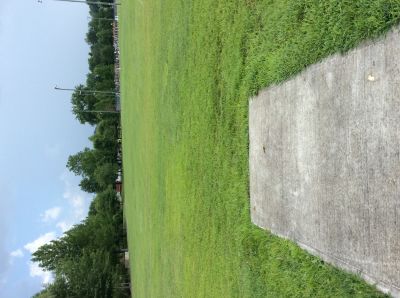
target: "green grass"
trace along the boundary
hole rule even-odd
[[[325,0],[244,0],[240,1],[196,0],[123,0],[120,10],[122,77],[122,110],[125,196],[133,288],[136,297],[378,297],[382,295],[355,276],[342,272],[309,255],[292,243],[251,225],[249,212],[248,141],[248,98],[262,88],[288,78],[313,63],[333,53],[346,51],[367,38],[378,36],[397,23],[400,17],[400,1],[345,0],[341,1]]]

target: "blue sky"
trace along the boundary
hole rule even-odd
[[[68,156],[81,150],[86,146],[90,146],[88,138],[94,128],[80,125],[71,112],[70,93],[53,90],[55,85],[69,88],[84,82],[88,69],[87,61],[89,48],[84,40],[87,29],[88,9],[86,5],[43,0],[43,4],[39,4],[34,0],[0,0],[0,213],[0,298],[27,298],[40,290],[42,283],[52,278],[30,262],[31,254],[40,245],[62,235],[63,231],[86,216],[90,195],[81,192],[78,187],[79,177],[75,177],[67,171],[65,166]]]

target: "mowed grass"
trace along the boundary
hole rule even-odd
[[[379,297],[383,295],[353,275],[342,272],[309,255],[292,243],[274,236],[252,225],[250,221],[248,159],[248,99],[262,88],[287,79],[309,65],[333,53],[348,50],[367,38],[378,36],[398,22],[400,15],[400,1],[345,0],[341,1],[263,0],[222,1],[214,0],[123,0],[120,9],[120,37],[122,69],[122,118],[123,132],[125,209],[127,218],[134,297]]]

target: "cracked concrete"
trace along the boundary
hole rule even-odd
[[[310,67],[291,80],[263,91],[250,101],[250,186],[252,219],[255,224],[283,237],[293,240],[312,253],[337,266],[358,274],[384,291],[400,298],[400,48],[400,32],[397,28],[380,40],[366,43],[344,56],[336,55]]]

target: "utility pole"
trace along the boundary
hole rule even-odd
[[[118,2],[112,3],[100,1],[93,1],[75,0],[52,0],[50,1],[68,2],[74,3],[91,4],[95,4],[99,5],[112,6],[114,7],[118,5],[120,5],[122,4]],[[39,3],[41,3],[44,1],[42,0],[38,0]]]
[[[57,86],[54,87],[55,90],[64,91],[73,91],[71,92],[79,91],[81,95],[82,94],[93,94],[93,95],[97,93],[100,94],[104,94],[117,95],[121,94],[119,92],[111,91],[107,91],[89,90],[79,90],[68,88],[61,88]]]

